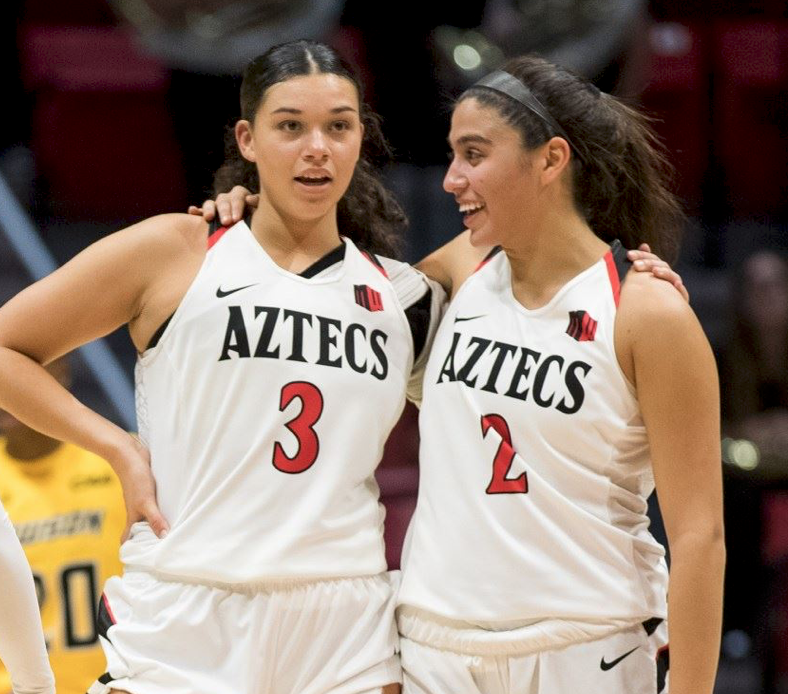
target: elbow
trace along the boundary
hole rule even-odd
[[[685,531],[677,533],[675,537],[669,540],[671,556],[674,560],[681,557],[685,557],[691,561],[703,558],[703,561],[711,561],[722,569],[725,565],[726,557],[725,536],[723,522],[719,521],[705,525],[699,525]]]

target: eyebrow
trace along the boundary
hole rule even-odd
[[[298,115],[302,114],[303,110],[287,107],[282,107],[273,111],[272,114],[284,113],[288,113]],[[332,109],[329,111],[333,114],[337,114],[350,111],[351,112],[356,112],[356,109],[350,106],[340,106]]]
[[[491,140],[480,135],[472,134],[470,135],[464,135],[457,139],[456,146],[460,146],[472,143],[477,143],[489,145],[494,144]],[[449,145],[451,145],[451,139],[447,138]]]

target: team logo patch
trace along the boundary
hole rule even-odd
[[[354,285],[354,291],[356,303],[370,311],[382,311],[383,309],[382,298],[380,293],[366,285]]]
[[[597,322],[585,310],[569,311],[569,324],[566,333],[578,341],[593,341],[594,339],[597,326]]]

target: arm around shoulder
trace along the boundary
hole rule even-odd
[[[417,263],[416,267],[429,277],[442,285],[445,290],[450,296],[454,295],[462,284],[475,270],[491,249],[487,247],[474,247],[470,241],[470,231],[466,230],[436,250]]]

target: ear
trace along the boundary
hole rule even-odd
[[[571,149],[567,141],[563,137],[553,136],[543,147],[542,168],[542,183],[548,184],[560,178],[569,165],[571,157]]]
[[[254,141],[252,133],[252,124],[247,120],[238,120],[235,126],[235,135],[239,150],[242,156],[247,160],[251,162],[256,161],[254,145]]]

